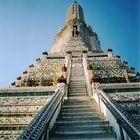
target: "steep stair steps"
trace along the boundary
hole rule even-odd
[[[113,130],[108,121],[106,121],[104,117],[100,112],[98,107],[95,101],[87,96],[87,92],[82,65],[72,62],[75,64],[74,67],[72,67],[70,84],[69,89],[69,95],[68,100],[65,100],[58,118],[56,121],[54,126],[50,133],[50,140],[116,140],[116,136]]]

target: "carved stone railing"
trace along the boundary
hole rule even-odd
[[[55,91],[56,90],[56,86],[40,86],[36,87],[16,87],[4,88],[0,88],[0,93],[6,93],[21,92],[42,92],[51,91]]]
[[[140,82],[136,82],[134,83],[114,83],[104,84],[100,84],[100,89],[116,89],[129,88],[140,88]]]
[[[101,56],[99,57],[103,56],[106,56],[107,58],[108,54],[109,53],[104,53],[106,52],[102,53],[93,53],[89,54],[88,52],[88,57],[96,57]]]
[[[118,60],[118,58],[114,57],[109,58],[111,57],[89,57],[88,60],[93,60],[91,61],[95,60],[93,61],[98,60]]]
[[[124,111],[120,105],[116,102],[110,98],[109,97],[105,92],[99,89],[99,83],[93,83],[92,86],[93,94],[94,98],[96,101],[99,107],[101,112],[105,115],[106,118],[114,128],[118,139],[127,140],[128,138],[132,140],[139,140],[140,138],[140,127],[137,123],[134,118]]]
[[[66,65],[67,69],[66,78],[67,87],[66,85],[67,91],[66,89],[65,99],[69,98],[68,97],[68,91],[70,79],[71,71],[71,64],[72,66],[71,58],[71,54],[67,54],[65,60],[66,58]]]
[[[40,140],[49,139],[49,131],[53,126],[56,119],[59,113],[64,100],[65,92],[66,94],[65,84],[63,83],[59,83],[56,91],[52,97],[52,98],[48,103],[48,104],[43,107],[43,108],[36,116],[31,122],[18,139],[19,140]]]
[[[67,85],[69,85],[70,78],[71,70],[71,54],[67,54],[66,58],[66,62],[67,72],[66,77]]]

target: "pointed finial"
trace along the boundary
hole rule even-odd
[[[77,3],[77,1],[74,1],[74,3]]]

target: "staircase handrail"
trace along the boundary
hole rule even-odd
[[[100,99],[103,101],[106,106],[110,111],[117,121],[117,122],[127,133],[133,140],[137,140],[140,139],[140,128],[137,123],[138,122],[135,122],[133,118],[125,112],[124,111],[114,100],[110,99],[110,97],[103,91],[99,89],[94,89],[97,91],[95,91]],[[93,88],[93,84],[94,84],[93,82],[92,86]]]
[[[67,70],[66,77],[67,85],[68,87],[70,79],[71,69],[71,56],[69,55],[67,59],[66,68],[67,66]]]
[[[34,140],[38,140],[42,139],[43,136],[47,138],[45,139],[49,139],[49,133],[50,125],[52,124],[50,124],[53,119],[54,119],[53,117],[56,112],[57,110],[58,112],[58,107],[61,106],[64,100],[65,92],[66,92],[65,85],[64,83],[60,83],[58,88],[52,97],[52,98],[41,110],[35,117],[31,122],[25,129],[22,134],[18,137],[18,140],[30,140],[28,139]]]
[[[69,98],[68,97],[68,91],[70,79],[71,73],[71,64],[72,66],[71,58],[71,54],[67,54],[66,59],[65,57],[66,61],[66,66],[67,70],[66,75],[66,85],[67,83],[66,88],[67,88],[66,92],[65,96],[66,94],[65,99]]]

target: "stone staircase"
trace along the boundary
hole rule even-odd
[[[84,46],[86,46],[85,43],[80,36],[78,37],[71,37],[66,44],[66,52],[69,51],[73,52],[72,53],[72,56],[77,57],[77,56],[80,57],[81,55],[82,50],[86,50],[88,49]]]
[[[53,140],[92,140],[90,139],[99,140],[116,140],[115,134],[113,131],[111,126],[110,126],[108,121],[105,121],[103,116],[99,111],[97,106],[94,100],[91,100],[87,95],[86,87],[82,65],[80,62],[73,62],[72,64],[71,77],[69,89],[69,96],[68,100],[65,101],[62,107],[61,112],[59,115],[58,119],[57,119],[53,128],[50,134],[50,139]]]

